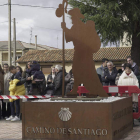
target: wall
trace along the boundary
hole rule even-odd
[[[8,61],[8,53],[2,53],[2,61]]]
[[[0,51],[0,64],[4,63],[8,63],[8,52],[6,51]],[[21,51],[17,51],[16,54],[16,56],[22,56],[22,52]],[[13,51],[11,54],[11,57],[13,57]]]

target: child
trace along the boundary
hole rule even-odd
[[[21,71],[18,71],[15,66],[10,66],[9,69],[9,71],[13,74],[11,78],[9,89],[10,92],[10,96],[15,95],[25,95],[25,89],[24,85],[21,81],[22,74]],[[20,119],[20,100],[18,99],[10,99],[11,115],[10,117],[5,120],[9,121],[19,121]],[[16,106],[16,116],[15,113],[15,104]]]

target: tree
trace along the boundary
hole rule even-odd
[[[88,20],[92,20],[95,22],[96,30],[99,35],[101,39],[101,42],[106,45],[107,43],[116,44],[121,40],[122,41],[125,33],[126,35],[127,33],[126,40],[124,43],[129,42],[132,44],[131,51],[131,55],[133,60],[140,66],[140,0],[68,0],[70,5],[74,8],[77,7],[80,9],[82,14],[84,14],[85,18],[83,22],[85,22]]]

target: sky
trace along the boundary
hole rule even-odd
[[[13,18],[16,18],[16,39],[25,42],[30,43],[30,39],[31,39],[31,43],[35,43],[35,35],[37,35],[37,43],[40,44],[58,48],[62,49],[62,31],[61,27],[62,17],[60,18],[56,17],[55,12],[55,11],[58,6],[58,5],[62,3],[62,0],[11,0],[11,4],[30,5],[34,6],[49,7],[55,7],[53,8],[42,8],[23,6],[15,5],[11,5],[11,21],[12,19],[11,28],[11,36],[12,34],[11,40],[13,40]],[[0,41],[7,41],[8,39],[8,5],[4,5],[6,6],[0,6]],[[66,13],[65,18],[66,25],[69,29],[72,26],[70,17]],[[73,43],[71,42],[69,43],[65,43],[65,47],[66,49],[73,48]],[[0,0],[0,5],[7,4],[9,0]],[[68,6],[68,11],[70,8],[70,6]]]

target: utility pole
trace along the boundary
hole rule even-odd
[[[37,35],[35,35],[35,48],[37,51]]]
[[[13,22],[13,58],[14,66],[16,66],[16,22],[14,17]]]
[[[8,12],[9,26],[9,34],[8,37],[9,35],[8,40],[8,63],[10,67],[11,63],[11,0],[8,0]]]

